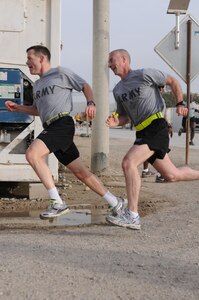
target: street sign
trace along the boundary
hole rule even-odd
[[[167,12],[169,14],[186,14],[189,4],[190,0],[170,0],[169,6]]]
[[[186,65],[187,59],[187,23],[189,20],[192,21],[191,42],[191,70],[190,79],[191,81],[196,78],[199,73],[199,58],[198,54],[199,50],[199,24],[191,15],[187,15],[180,23],[180,46],[177,50],[175,47],[176,37],[176,28],[172,29],[157,45],[154,49],[157,54],[181,77],[186,83],[187,77],[187,63]]]

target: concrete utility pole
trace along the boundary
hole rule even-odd
[[[93,123],[92,127],[91,150],[91,168],[92,172],[102,171],[104,169],[109,166],[109,129],[105,125],[105,121],[109,113],[109,84],[108,67],[109,39],[109,0],[93,0],[93,82],[94,100],[96,104],[97,111],[97,115]]]

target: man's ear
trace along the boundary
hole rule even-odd
[[[40,62],[43,63],[45,59],[45,56],[44,55],[40,55]]]

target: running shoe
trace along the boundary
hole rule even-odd
[[[189,145],[194,145],[193,141],[191,141],[190,140]]]
[[[123,199],[122,197],[117,197],[118,202],[116,206],[111,208],[112,216],[116,216],[120,213],[126,208],[128,203],[127,199]]]
[[[145,178],[153,176],[155,173],[149,170],[147,171],[142,171],[142,178]]]
[[[165,181],[164,177],[161,175],[157,175],[156,177],[156,181],[154,182],[159,183],[164,183]]]
[[[47,209],[47,210],[41,213],[40,216],[41,219],[48,219],[57,217],[67,213],[70,211],[68,207],[67,207],[65,203],[61,204],[54,200],[50,200],[50,204]]]
[[[132,229],[136,230],[140,230],[141,229],[140,218],[138,215],[136,218],[133,218],[128,208],[125,208],[121,213],[116,216],[111,215],[106,217],[106,221],[111,224],[118,226]]]

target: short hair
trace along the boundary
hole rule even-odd
[[[120,48],[122,49],[117,49],[110,52],[110,54],[117,53],[118,51],[121,55],[125,55],[128,59],[130,64],[131,62],[131,58],[129,52],[127,50]]]
[[[42,54],[46,56],[47,56],[49,62],[51,58],[51,54],[48,48],[44,46],[40,45],[35,45],[30,47],[25,51],[27,52],[31,50],[34,50],[36,54]]]

